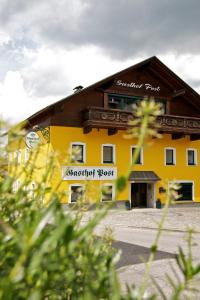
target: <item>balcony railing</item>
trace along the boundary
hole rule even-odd
[[[132,113],[128,111],[119,110],[113,109],[108,109],[96,107],[90,107],[83,112],[83,125],[85,133],[89,132],[92,128],[97,128],[116,129],[123,130],[128,127],[128,122],[134,118]],[[183,116],[167,115],[162,115],[157,118],[157,122],[160,126],[158,131],[169,133],[178,133],[187,134],[200,135],[200,118],[188,117]]]

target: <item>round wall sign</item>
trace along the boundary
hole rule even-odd
[[[37,133],[32,131],[33,132],[29,132],[26,136],[26,144],[28,148],[35,148],[38,144],[40,139],[38,134]]]

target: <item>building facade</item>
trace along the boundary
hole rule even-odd
[[[200,96],[189,86],[154,56],[140,63],[113,75],[84,89],[78,89],[74,94],[43,109],[29,118],[27,127],[28,133],[24,144],[18,151],[19,164],[25,164],[29,150],[40,138],[47,142],[43,156],[43,160],[47,151],[58,152],[55,172],[51,185],[55,185],[61,180],[60,189],[67,192],[63,199],[62,203],[75,203],[80,195],[86,201],[92,202],[97,190],[98,200],[103,202],[112,201],[131,207],[155,207],[156,200],[160,199],[164,204],[166,197],[166,187],[170,181],[175,181],[181,184],[179,201],[192,202],[200,202]],[[132,157],[137,144],[137,139],[125,139],[124,135],[127,128],[128,121],[133,119],[132,110],[133,104],[138,104],[144,97],[148,100],[152,97],[158,102],[162,104],[163,110],[163,115],[159,116],[156,121],[159,125],[159,131],[162,135],[161,139],[150,139],[141,150],[136,165],[132,167]],[[119,176],[126,174],[131,170],[128,182],[125,189],[118,195],[115,191],[115,179]],[[106,187],[104,192],[101,187]]]

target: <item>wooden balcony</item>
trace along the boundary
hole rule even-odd
[[[97,107],[90,107],[83,112],[83,123],[84,133],[88,133],[94,128],[101,128],[108,129],[108,134],[114,134],[118,130],[125,130],[128,126],[128,122],[134,118],[132,113],[128,111],[119,110],[113,109],[108,109]],[[200,118],[187,117],[183,116],[168,115],[164,115],[157,118],[157,122],[160,126],[159,128],[159,132],[168,133],[172,134],[174,139],[179,138],[185,135],[190,135],[192,140],[200,139]]]

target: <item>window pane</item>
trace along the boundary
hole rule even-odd
[[[141,158],[141,149],[138,156],[138,157],[136,161],[136,164],[141,164],[142,163]],[[132,160],[133,158],[134,152],[135,152],[137,148],[135,147],[133,147],[132,150]]]
[[[194,150],[188,150],[188,165],[194,165],[195,163],[195,159]]]
[[[173,151],[174,153],[173,149],[166,149],[166,164],[169,165],[173,165],[174,163],[174,158]]]
[[[72,145],[72,162],[84,162],[83,153],[84,150],[83,149],[84,146],[82,145]]]
[[[81,186],[71,186],[71,201],[72,203],[76,202],[82,198],[83,194],[83,187]]]
[[[112,185],[108,186],[103,187],[102,194],[102,201],[112,201]]]
[[[113,163],[113,147],[111,146],[103,146],[103,163]]]
[[[191,183],[180,183],[181,187],[178,191],[178,193],[181,197],[178,199],[177,199],[178,201],[185,200],[193,200],[193,195],[192,188],[193,184]]]

